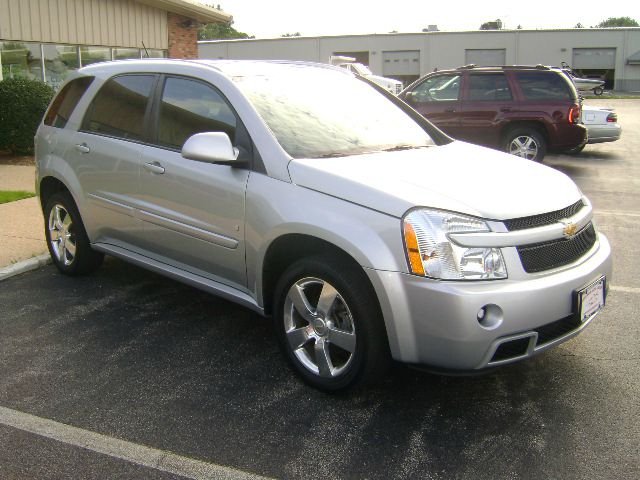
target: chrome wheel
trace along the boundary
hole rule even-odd
[[[521,135],[512,139],[509,145],[508,153],[530,160],[535,160],[538,153],[539,147],[535,139],[527,135]]]
[[[76,256],[76,239],[73,230],[73,223],[70,215],[63,205],[57,203],[50,211],[48,221],[48,226],[51,249],[59,262],[66,266],[70,266]]]
[[[344,299],[331,284],[321,279],[313,277],[306,277],[294,283],[290,288],[285,299],[283,316],[285,336],[289,347],[299,362],[309,371],[324,378],[333,378],[343,373],[353,361],[356,348],[356,334],[352,315]]]

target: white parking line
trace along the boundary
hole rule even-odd
[[[618,291],[628,293],[633,293],[637,294],[640,293],[640,288],[635,287],[615,286],[611,285],[610,289],[614,291]]]
[[[169,452],[148,447],[54,421],[0,406],[0,424],[14,428],[71,445],[147,467],[192,479],[218,479],[222,480],[253,479],[265,479],[263,477],[238,470],[185,457]]]

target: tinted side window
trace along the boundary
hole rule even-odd
[[[566,81],[560,75],[550,72],[517,72],[516,75],[525,99],[530,100],[572,100],[572,96],[570,88]]]
[[[501,73],[495,74],[471,74],[469,77],[469,100],[474,101],[503,101],[512,99],[511,92],[505,75]]]
[[[59,128],[64,128],[73,111],[81,98],[93,81],[95,77],[81,77],[73,80],[64,86],[62,90],[57,95],[46,114],[44,120],[45,125],[53,126]]]
[[[125,139],[140,140],[144,139],[144,119],[151,91],[155,81],[155,75],[126,75],[110,79],[97,93],[90,106],[83,122],[83,129],[89,132],[107,135]]]
[[[412,100],[419,102],[428,102],[447,101],[458,100],[461,82],[461,78],[459,74],[452,74],[448,75],[438,75],[427,79],[421,84],[414,88],[412,96]]]
[[[209,132],[223,132],[228,134],[233,143],[235,139],[236,121],[235,114],[219,93],[211,87],[198,81],[181,78],[168,77],[165,83],[160,108],[160,113],[158,125],[158,143],[164,146],[180,149],[188,138],[196,133]]]

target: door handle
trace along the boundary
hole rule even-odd
[[[90,152],[90,149],[85,142],[81,144],[77,144],[75,145],[75,149],[79,152],[85,154]]]
[[[500,108],[500,111],[503,112],[511,112],[512,110],[512,109],[507,107],[504,107]]]
[[[444,112],[447,113],[455,113],[456,111],[456,109],[445,109]]]
[[[151,163],[146,163],[143,165],[146,170],[157,174],[164,174],[165,170],[165,169],[160,163],[156,162],[149,162]]]

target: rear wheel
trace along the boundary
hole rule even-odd
[[[44,210],[45,220],[45,235],[48,247],[53,263],[65,275],[79,275],[92,272],[100,266],[104,258],[103,254],[92,249],[79,213],[75,204],[70,194],[66,192],[60,192],[52,195],[47,199]]]
[[[333,257],[320,256],[301,260],[292,265],[283,275],[278,284],[274,304],[274,325],[281,347],[294,370],[309,384],[324,391],[336,391],[376,381],[383,377],[390,361],[386,331],[375,295],[365,276],[354,268],[347,268]]]
[[[511,131],[507,134],[504,145],[504,149],[508,153],[530,160],[541,162],[546,154],[547,146],[545,139],[538,131],[527,128],[519,128]]]

